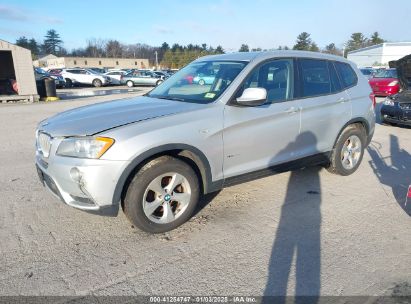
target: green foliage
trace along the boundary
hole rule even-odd
[[[218,54],[222,54],[225,52],[221,46],[216,46],[218,47],[214,49],[211,45],[208,49],[206,44],[202,44],[201,46],[191,44],[184,46],[178,44],[174,44],[170,49],[166,50],[162,58],[161,62],[161,66],[174,69],[177,68],[181,68],[196,59],[203,56],[210,55]]]
[[[46,34],[43,45],[43,50],[44,48],[45,53],[48,53],[56,55],[58,54],[58,51],[61,46],[63,41],[61,40],[59,34],[53,29],[49,29]]]
[[[371,45],[375,45],[380,44],[385,42],[385,40],[380,37],[378,32],[374,32],[372,36],[371,37],[370,41]]]
[[[293,50],[306,50],[306,51],[310,50],[312,43],[312,41],[310,37],[310,34],[306,32],[303,32],[297,36],[296,44],[293,46]]]
[[[242,44],[239,50],[239,52],[249,52],[250,50],[249,51],[249,46],[246,44]]]
[[[342,56],[342,51],[336,47],[335,43],[331,43],[327,45],[323,51],[323,53],[327,53],[329,54]]]
[[[16,45],[20,46],[24,48],[29,49],[32,53],[32,57],[35,58],[40,52],[40,47],[37,42],[34,38],[29,39],[24,36],[22,36],[16,40]]]

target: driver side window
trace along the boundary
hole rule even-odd
[[[252,71],[245,81],[237,97],[241,96],[243,91],[248,88],[264,88],[267,92],[267,103],[273,103],[282,102],[293,98],[294,86],[294,76],[293,59],[278,59],[263,64]]]

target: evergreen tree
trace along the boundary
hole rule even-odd
[[[60,38],[59,34],[53,29],[49,30],[48,30],[45,36],[45,37],[43,45],[44,51],[47,53],[53,54],[57,54],[58,53],[58,49],[60,48],[63,41]]]
[[[380,44],[385,42],[385,40],[380,37],[378,32],[374,32],[372,36],[371,35],[370,43],[371,45],[375,45]]]
[[[310,34],[306,32],[303,32],[297,36],[296,44],[294,45],[293,49],[296,50],[310,50],[312,44],[312,40],[310,38]]]
[[[362,33],[358,32],[352,34],[350,40],[348,40],[346,46],[347,44],[346,52],[352,51],[355,50],[366,47],[369,43],[368,40]]]
[[[249,52],[249,46],[246,44],[242,44],[239,50],[239,52]]]

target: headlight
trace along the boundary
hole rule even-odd
[[[390,82],[388,85],[389,86],[396,86],[399,82],[395,80],[395,81]]]
[[[394,106],[394,101],[392,99],[386,98],[384,101],[384,105],[390,106]]]
[[[60,144],[57,150],[57,155],[64,156],[83,158],[97,159],[101,157],[114,143],[114,139],[103,137],[74,137],[64,139]]]

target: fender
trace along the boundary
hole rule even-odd
[[[199,169],[202,181],[204,194],[216,191],[222,188],[223,181],[212,182],[211,168],[207,157],[198,148],[185,144],[166,144],[151,149],[139,155],[134,159],[131,162],[122,173],[117,183],[113,196],[113,203],[117,204],[121,202],[124,187],[130,176],[142,163],[153,156],[162,154],[169,151],[188,151],[188,153],[176,154],[177,155],[185,156],[191,159]]]
[[[370,134],[370,128],[369,124],[367,120],[361,117],[355,117],[357,118],[353,118],[346,123],[340,130],[334,142],[333,149],[334,149],[338,139],[345,128],[349,125],[356,123],[361,123],[364,125],[366,133],[367,139],[367,147],[370,142],[373,134]]]

